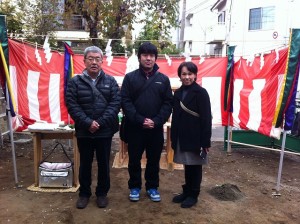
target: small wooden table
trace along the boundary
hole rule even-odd
[[[35,180],[34,185],[37,187],[39,184],[39,166],[42,160],[42,140],[59,139],[71,139],[73,144],[74,156],[74,163],[73,184],[76,188],[79,184],[78,176],[79,170],[79,154],[77,144],[77,139],[75,135],[75,130],[29,130],[33,135],[34,160],[34,174]]]
[[[173,163],[174,152],[171,146],[170,132],[171,130],[171,124],[170,122],[166,122],[164,126],[166,127],[166,145],[167,163],[168,169],[169,171],[173,171],[174,169],[174,161]],[[128,148],[127,144],[120,139],[120,143],[119,160],[121,164],[127,155],[128,149]]]

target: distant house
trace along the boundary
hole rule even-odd
[[[68,41],[71,45],[75,47],[78,43],[84,42],[89,39],[89,33],[87,23],[83,15],[72,14],[68,19],[63,19],[63,17],[59,18],[58,19],[62,25],[62,26],[58,28],[55,32],[56,39],[59,41]],[[58,8],[60,13],[63,14],[65,10],[65,0],[58,0]]]

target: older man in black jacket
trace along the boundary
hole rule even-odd
[[[139,47],[138,56],[140,67],[136,70],[127,74],[124,79],[121,90],[122,104],[122,108],[125,115],[125,119],[128,144],[128,150],[129,160],[128,169],[130,177],[128,183],[130,191],[129,198],[132,201],[138,201],[140,197],[140,191],[142,186],[141,173],[141,160],[144,150],[146,150],[147,164],[146,163],[145,177],[146,181],[145,185],[147,193],[151,200],[157,202],[161,200],[158,190],[159,184],[159,163],[164,141],[163,132],[163,126],[171,114],[172,108],[172,92],[169,79],[167,76],[159,72],[157,64],[155,63],[158,55],[157,49],[153,44],[146,42]]]
[[[107,194],[110,188],[110,184],[109,163],[111,148],[112,137],[118,130],[119,125],[118,120],[118,115],[121,100],[119,92],[119,87],[115,79],[111,76],[105,74],[101,67],[103,56],[101,49],[92,45],[84,50],[84,63],[86,67],[82,74],[74,77],[69,81],[66,93],[66,103],[68,111],[75,123],[75,127],[80,157],[79,180],[80,184],[79,193],[79,198],[76,205],[78,209],[82,209],[86,207],[89,201],[91,194],[91,172],[93,159],[95,150],[98,166],[98,177],[96,189],[97,203],[98,207],[102,208],[106,207],[108,203]]]

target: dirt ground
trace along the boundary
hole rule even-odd
[[[212,223],[217,224],[227,223],[236,224],[246,223],[250,224],[287,224],[300,223],[300,156],[285,154],[284,158],[280,192],[281,196],[274,196],[277,178],[280,154],[273,151],[250,148],[234,148],[232,155],[228,156],[223,149],[223,142],[213,142],[210,154],[210,162],[204,169],[202,186],[198,204],[190,209],[183,209],[177,204],[171,202],[173,196],[181,191],[181,185],[183,181],[183,170],[170,171],[160,170],[160,190],[162,198],[162,202],[153,202],[148,199],[143,188],[140,202],[129,202],[127,185],[128,175],[126,168],[111,168],[111,189],[109,193],[109,204],[107,208],[101,209],[96,206],[96,199],[93,195],[86,209],[80,210],[75,208],[75,204],[79,193],[49,193],[28,191],[27,187],[34,183],[33,164],[33,147],[32,142],[28,143],[16,144],[16,153],[19,187],[15,187],[11,148],[9,141],[5,139],[4,146],[0,151],[0,223],[13,223],[34,224],[43,223],[47,224],[60,223],[84,223],[88,224],[105,223],[152,223],[173,224],[177,223],[190,224]],[[119,148],[119,139],[114,138],[112,150],[111,164]],[[53,141],[43,141],[43,147],[45,152],[53,147]],[[94,172],[93,189],[95,186],[96,172]]]

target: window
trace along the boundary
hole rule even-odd
[[[259,30],[272,29],[274,28],[275,8],[274,6],[269,6],[271,7],[256,8],[250,9],[249,18],[249,30]]]
[[[222,55],[222,47],[215,47],[214,52],[214,56],[217,57],[221,57]]]
[[[218,24],[225,24],[225,11],[222,11],[218,16]]]
[[[192,51],[192,41],[189,41],[189,49],[191,53]]]

